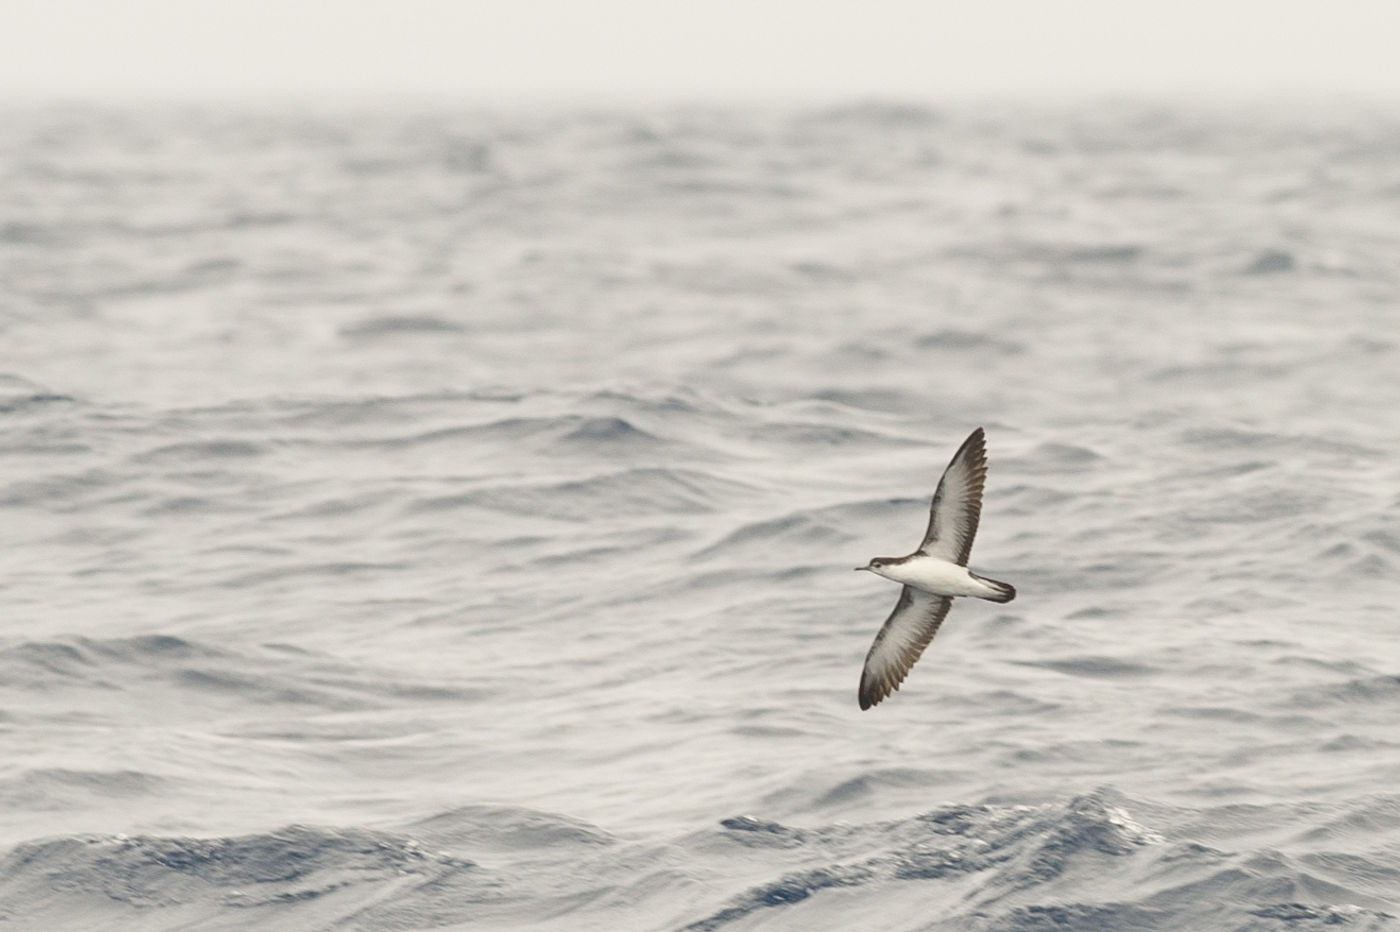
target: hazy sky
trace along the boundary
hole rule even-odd
[[[122,96],[448,94],[490,100],[517,98],[772,98],[895,95],[907,97],[1048,92],[1259,95],[1333,92],[1400,95],[1400,0],[1153,0],[924,0],[688,0],[174,0],[0,0],[0,95]]]

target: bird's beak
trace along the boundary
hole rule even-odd
[[[868,570],[870,568],[867,566],[862,566],[860,567],[856,567],[855,566],[854,571]]]

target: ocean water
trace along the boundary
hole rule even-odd
[[[437,107],[375,112],[10,108],[0,122],[0,919],[5,929],[1253,930],[1400,927],[1400,118],[1385,108],[1174,109],[1140,104],[926,108],[869,103],[801,110],[487,111]],[[900,691],[868,713],[855,703],[861,660],[899,590],[851,567],[917,544],[932,489],[953,450],[978,425],[986,427],[991,469],[973,567],[1020,590],[1009,605],[962,600]]]

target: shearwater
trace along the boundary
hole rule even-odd
[[[1017,594],[1010,584],[976,575],[966,565],[978,526],[987,469],[983,428],[979,427],[970,434],[948,464],[933,496],[928,527],[920,547],[906,557],[872,558],[868,564],[855,570],[868,570],[904,585],[898,603],[874,639],[865,661],[858,692],[861,710],[868,709],[895,691],[933,638],[947,614],[955,596],[972,596],[1000,603],[1010,602]]]

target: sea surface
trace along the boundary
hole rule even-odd
[[[1400,110],[1373,105],[1167,107],[1134,102],[930,107],[871,102],[784,109],[313,109],[8,107],[0,120],[0,928],[19,930],[1293,930],[1400,929]],[[973,568],[1018,587],[1012,604],[962,600],[899,692],[866,713],[855,702],[861,662],[899,589],[852,566],[917,545],[943,465],[975,426],[986,427],[991,470]]]

